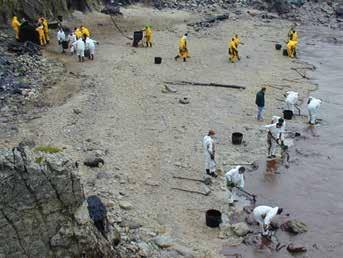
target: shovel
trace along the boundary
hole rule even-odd
[[[242,192],[243,193],[247,195],[252,198],[252,200],[255,204],[256,200],[256,197],[258,197],[254,194],[248,192],[244,190],[239,187],[234,186],[236,187],[234,188],[236,188]]]
[[[251,169],[257,170],[259,167],[259,165],[257,161],[253,161],[255,162],[249,163],[233,164],[228,164],[234,166],[239,166],[237,165],[242,166],[250,166],[253,168]]]
[[[204,183],[206,185],[211,185],[212,183],[212,182],[211,178],[205,178],[204,180],[192,178],[183,177],[179,176],[173,176],[173,178],[178,179],[193,181]]]

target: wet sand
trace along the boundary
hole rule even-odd
[[[286,213],[290,213],[292,217],[305,222],[309,227],[309,232],[288,238],[284,235],[278,239],[284,244],[292,242],[302,244],[308,248],[308,253],[296,257],[327,258],[343,257],[343,190],[342,186],[343,182],[343,135],[342,131],[343,127],[342,76],[343,55],[342,46],[328,42],[324,38],[336,37],[342,39],[342,33],[322,28],[304,27],[299,30],[304,35],[301,39],[302,43],[300,47],[300,58],[316,66],[317,70],[310,74],[313,82],[319,85],[319,90],[310,93],[310,95],[324,100],[320,112],[319,118],[324,120],[312,130],[304,123],[297,124],[289,123],[290,129],[301,133],[302,137],[295,142],[295,146],[291,152],[291,162],[289,170],[261,160],[261,167],[259,171],[253,174],[249,181],[249,189],[258,194],[258,205],[263,204],[277,205],[284,208]],[[238,250],[246,258],[261,257],[291,257],[285,249],[277,253],[270,254],[264,251],[255,250],[243,247]],[[307,106],[303,105],[302,110],[306,111]],[[315,45],[306,45],[306,43],[315,43]]]

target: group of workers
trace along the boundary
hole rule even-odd
[[[236,195],[236,190],[243,191],[245,184],[244,174],[246,170],[246,168],[242,166],[237,166],[225,173],[224,178],[224,182],[226,187],[225,196],[225,201],[231,206],[234,204]],[[269,235],[270,231],[269,230],[271,222],[276,215],[280,215],[284,209],[277,207],[261,206],[257,206],[253,211],[253,215],[255,219],[259,224],[261,228],[261,233],[265,236]],[[215,150],[215,144],[214,140],[215,136],[215,130],[210,130],[207,135],[204,136],[203,143],[205,162],[205,168],[206,174],[213,177],[217,177],[216,171]]]
[[[42,17],[39,17],[36,26],[36,30],[38,34],[38,36],[39,42],[41,46],[44,46],[49,43],[50,40],[49,35],[48,21],[46,18]],[[22,24],[19,20],[17,16],[15,16],[12,18],[11,25],[16,34],[16,39],[19,40],[20,36],[20,26],[26,21],[23,17],[22,22]]]
[[[63,26],[59,26],[57,33],[57,39],[58,43],[62,48],[62,53],[64,53],[66,49],[69,49],[71,54],[76,53],[78,57],[80,62],[84,62],[85,54],[86,52],[91,60],[94,60],[95,50],[95,46],[98,42],[90,38],[91,33],[89,29],[82,25],[79,27],[77,27],[67,35],[62,27]],[[45,17],[40,17],[37,22],[36,30],[38,34],[38,40],[41,46],[44,46],[50,42],[49,34],[48,21]],[[16,39],[19,40],[20,36],[20,28],[23,23],[27,21],[23,18],[22,23],[20,22],[17,16],[13,16],[11,25],[16,34]],[[152,46],[151,39],[152,41],[152,30],[151,33],[146,32],[147,35],[150,35],[149,40],[149,45]]]
[[[94,60],[95,50],[96,45],[98,42],[90,38],[91,33],[89,29],[82,25],[79,27],[77,27],[66,36],[65,30],[61,27],[58,29],[57,36],[58,43],[62,46],[62,53],[64,53],[66,49],[70,49],[69,50],[72,56],[75,52],[78,57],[79,62],[84,62],[85,55],[89,56],[89,60]]]
[[[273,116],[270,124],[263,127],[267,130],[268,158],[276,158],[277,147],[281,147],[281,158],[283,157],[283,153],[288,151],[288,146],[284,144],[286,129],[286,120],[278,116]],[[244,176],[246,169],[242,166],[237,166],[226,172],[224,177],[226,189],[225,198],[229,205],[233,205],[236,200],[234,198],[236,195],[236,190],[244,191],[243,189],[245,185]],[[205,171],[208,176],[217,177],[216,171],[215,150],[215,131],[211,129],[203,139],[203,144],[205,163]],[[254,209],[253,214],[256,221],[260,224],[262,235],[270,235],[270,223],[275,216],[281,214],[283,209],[278,207],[259,206]],[[321,100],[310,96],[307,103],[308,115],[308,121],[310,125],[315,125],[321,102]],[[292,91],[288,91],[285,95],[284,110],[290,111],[295,113],[299,96],[298,92]],[[265,95],[266,89],[264,86],[256,95],[256,104],[258,108],[256,120],[263,121],[264,117],[263,117],[265,102]]]

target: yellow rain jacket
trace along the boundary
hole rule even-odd
[[[39,37],[40,45],[43,46],[47,44],[45,36],[44,29],[43,25],[40,25],[40,26],[36,28],[37,33],[38,31]]]
[[[187,38],[184,36],[182,36],[179,41],[179,56],[182,58],[186,58],[190,55],[189,54],[187,46]]]
[[[82,36],[85,35],[88,37],[90,37],[90,33],[89,29],[85,27],[81,27],[80,30]]]
[[[15,15],[12,19],[11,25],[14,30],[16,33],[16,39],[19,39],[19,30],[21,25],[16,16]]]
[[[288,55],[290,58],[294,58],[296,48],[297,44],[297,42],[293,40],[290,40],[287,45],[287,49]]]

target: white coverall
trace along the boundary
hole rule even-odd
[[[244,175],[239,173],[239,168],[242,166],[236,166],[236,167],[232,169],[226,173],[224,178],[225,180],[226,189],[225,198],[228,202],[230,204],[232,204],[234,201],[234,192],[236,188],[231,185],[233,184],[238,187],[243,188],[244,188]]]
[[[319,111],[321,103],[321,100],[311,97],[310,98],[310,103],[308,104],[309,122],[310,123],[314,125],[316,122],[317,115]]]
[[[79,39],[75,42],[77,55],[81,57],[84,57],[85,48],[85,44],[82,38]]]
[[[90,37],[87,37],[86,42],[86,50],[89,50],[91,55],[94,55],[95,53],[95,44],[97,44],[97,41],[94,40],[89,38]]]
[[[210,136],[206,135],[203,140],[204,155],[205,161],[205,170],[209,170],[211,174],[212,173],[215,173],[216,169],[216,163],[214,159],[211,159],[211,155],[214,155],[215,151],[214,146],[214,141]]]
[[[276,216],[279,208],[277,207],[261,206],[257,206],[253,211],[254,218],[259,224],[260,225],[262,234],[265,234],[269,231],[264,229],[268,226],[269,226],[274,217]]]
[[[293,91],[288,91],[287,94],[286,101],[285,99],[286,105],[287,110],[291,110],[293,113],[294,115],[295,111],[295,104],[297,103],[298,99],[298,93]]]
[[[273,124],[278,123],[278,122],[281,117],[277,116],[273,116],[272,119],[271,124]],[[286,122],[285,119],[281,128],[283,133],[287,132],[286,131]]]
[[[68,40],[70,43],[70,52],[73,54],[75,50],[75,47],[74,42],[78,41],[77,40],[76,35],[73,33],[72,33],[68,35]]]
[[[66,36],[64,31],[63,30],[59,30],[57,33],[57,39],[60,45],[62,42],[62,41],[66,41]]]
[[[278,144],[276,141],[277,140],[282,141],[284,140],[284,136],[282,127],[278,128],[276,123],[268,125],[265,126],[269,131],[271,135],[270,144],[270,149],[268,155],[275,155],[276,153],[276,148]],[[281,144],[281,142],[278,143]]]

